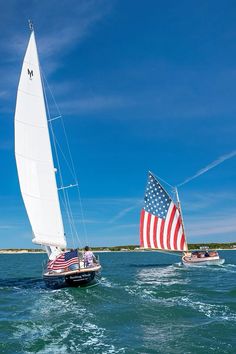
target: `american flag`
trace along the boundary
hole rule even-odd
[[[65,252],[60,255],[54,260],[48,262],[48,269],[53,270],[57,270],[67,268],[72,265],[74,264],[78,264],[78,254],[77,250],[72,250],[74,251]]]
[[[141,212],[140,223],[140,247],[167,250],[175,250],[182,251],[187,250],[187,246],[184,233],[181,216],[179,210],[173,201],[158,181],[150,171],[149,173],[147,186],[144,201],[144,206]]]

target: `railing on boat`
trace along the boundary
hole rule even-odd
[[[91,266],[87,266],[86,267],[85,262],[82,257],[81,258],[79,254],[78,256],[78,263],[72,265],[67,268],[67,271],[73,271],[78,270],[78,271],[82,269],[87,269],[91,268]],[[45,272],[50,272],[54,273],[56,271],[48,269],[48,262],[49,261],[45,260],[42,262],[43,274],[47,273]],[[98,265],[100,265],[100,262],[99,255],[94,255],[96,260],[95,264]],[[61,269],[61,271],[65,271],[65,267],[64,269]],[[81,264],[82,262],[82,266]]]

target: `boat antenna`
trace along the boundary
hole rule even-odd
[[[28,23],[30,31],[33,32],[34,30],[33,23],[31,19],[28,19]]]
[[[188,250],[188,246],[186,236],[184,224],[182,211],[181,206],[181,205],[180,201],[177,187],[174,188],[175,190],[177,201],[177,206],[179,210],[182,223],[183,230],[184,234],[187,247]]]

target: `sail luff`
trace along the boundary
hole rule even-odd
[[[50,246],[66,247],[66,243],[59,201],[50,141],[45,103],[37,50],[34,33],[32,30],[23,62],[21,74],[18,87],[16,104],[15,119],[15,152],[20,188],[26,209],[34,235],[33,242],[39,244]]]

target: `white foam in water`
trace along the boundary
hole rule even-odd
[[[178,304],[189,307],[202,313],[207,317],[219,320],[225,320],[236,321],[236,315],[235,313],[231,313],[230,310],[227,305],[222,305],[205,303],[200,301],[194,301],[192,300],[188,297],[181,297],[183,298],[179,298]]]
[[[103,353],[124,353],[125,349],[116,347],[111,343],[106,333],[106,329],[100,327],[94,322],[96,319],[90,311],[78,301],[78,298],[68,291],[56,292],[46,293],[40,296],[39,300],[35,304],[31,311],[31,320],[24,323],[18,324],[13,338],[24,338],[23,344],[25,353],[32,352],[31,348],[34,343],[43,338],[45,341],[45,348],[36,351],[39,353],[83,353],[88,352],[91,345],[93,349]],[[53,321],[57,318],[57,322]]]
[[[234,264],[225,264],[221,266],[220,265],[220,269],[223,271],[225,271],[231,273],[236,273],[236,265]]]
[[[100,282],[101,285],[109,288],[112,288],[116,286],[116,284],[110,282],[107,278],[103,277],[101,277]]]
[[[158,302],[162,303],[161,297],[157,299],[159,288],[163,291],[169,291],[168,288],[172,286],[187,285],[191,280],[182,277],[182,275],[179,271],[179,269],[172,265],[165,267],[145,268],[141,270],[137,273],[136,280],[135,284],[128,285],[124,287],[125,291],[129,293],[132,296],[138,296],[144,300]]]
[[[190,281],[187,279],[183,279],[182,276],[174,266],[167,266],[169,267],[157,268],[151,268],[147,269],[147,268],[141,270],[137,275],[137,283],[141,285],[142,284],[147,284],[155,286],[163,285],[168,286],[179,284],[186,284]]]

